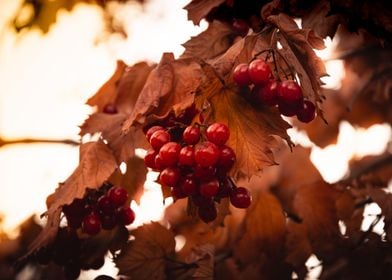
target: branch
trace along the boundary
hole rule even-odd
[[[42,143],[53,144],[63,144],[77,146],[80,144],[79,142],[74,140],[68,139],[36,139],[26,138],[10,140],[7,140],[0,137],[0,148],[7,145],[22,144]]]

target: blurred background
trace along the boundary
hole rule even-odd
[[[78,147],[62,143],[66,140],[79,141],[78,127],[93,109],[84,104],[112,74],[119,58],[129,64],[142,60],[158,62],[163,52],[173,52],[177,57],[183,50],[182,43],[207,28],[207,23],[203,21],[199,26],[194,26],[187,18],[186,12],[182,9],[190,0],[159,0],[106,2],[54,0],[38,1],[0,0],[0,197],[0,231],[2,238],[15,238],[19,232],[19,225],[33,214],[42,214],[45,210],[45,199],[57,186],[69,176],[78,163]],[[299,129],[291,129],[290,134],[296,142],[312,148],[311,159],[327,182],[336,182],[347,173],[350,159],[371,155],[382,154],[388,147],[391,136],[391,126],[385,123],[373,124],[365,128],[352,126],[349,122],[343,121],[339,123],[339,135],[334,143],[321,148],[311,142],[304,132]],[[336,59],[335,50],[340,38],[326,40],[327,48],[318,54],[325,60],[329,76],[325,78],[325,88],[333,90],[339,89],[346,74],[343,60]],[[134,205],[138,219],[135,224],[161,219],[163,211],[161,194],[146,185],[147,191],[139,206]],[[54,143],[25,143],[26,139],[49,140]],[[380,211],[372,206],[369,211]],[[114,267],[108,267],[109,271],[115,272]],[[87,271],[81,278],[89,276]]]

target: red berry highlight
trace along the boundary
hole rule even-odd
[[[251,84],[252,82],[250,77],[248,67],[249,69],[248,64],[245,63],[241,63],[236,66],[233,72],[233,79],[238,86],[247,86]]]
[[[302,105],[302,107],[298,110],[297,115],[298,120],[305,123],[308,123],[315,119],[316,115],[316,110],[315,106],[311,101],[305,100]]]
[[[123,187],[117,186],[116,187],[112,187],[108,192],[108,196],[110,200],[114,207],[118,207],[123,205],[127,200],[128,199],[128,195],[127,191]]]
[[[263,59],[255,59],[249,64],[249,68],[248,69],[251,80],[254,84],[259,85],[265,84],[270,78],[272,74],[270,67]]]
[[[230,133],[228,126],[222,123],[213,123],[207,128],[206,132],[206,136],[209,141],[219,146],[224,145],[227,141],[229,139]]]

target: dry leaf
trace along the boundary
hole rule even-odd
[[[115,263],[119,270],[119,274],[140,280],[161,279],[166,279],[166,266],[167,258],[172,257],[174,253],[175,244],[174,235],[172,232],[156,222],[144,225],[131,232],[135,239],[129,242],[127,246],[122,250],[119,256],[115,259]]]
[[[192,0],[191,2],[184,7],[184,9],[186,9],[188,13],[188,20],[192,20],[193,23],[198,25],[203,18],[208,15],[211,10],[225,2],[225,0]]]
[[[367,192],[368,194],[374,202],[378,204],[382,211],[382,215],[384,216],[384,230],[386,234],[386,237],[391,243],[392,239],[392,194],[388,193],[381,189],[369,189]]]

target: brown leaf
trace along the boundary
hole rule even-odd
[[[388,241],[392,242],[392,194],[388,193],[381,189],[369,189],[367,192],[373,201],[378,204],[382,211],[382,215],[384,216],[384,228],[386,235]]]
[[[197,267],[192,273],[192,279],[207,279],[212,280],[214,275],[214,245],[210,244],[206,244],[201,246],[194,248],[191,256],[189,256],[189,262],[195,262],[197,266]]]
[[[134,109],[125,122],[123,126],[123,130],[126,135],[129,131],[136,123],[144,123],[147,117],[152,119],[165,117],[172,110],[178,114],[193,103],[194,99],[194,95],[200,83],[201,77],[201,72],[199,64],[190,59],[184,59],[174,60],[173,54],[169,53],[165,53],[157,67],[152,70],[135,104]]]
[[[166,279],[166,266],[167,258],[172,257],[174,253],[175,244],[174,235],[172,232],[156,222],[143,225],[131,233],[136,238],[129,242],[127,246],[122,250],[118,258],[115,259],[115,263],[119,270],[119,274],[130,277],[134,279]]]
[[[30,249],[30,253],[52,241],[56,235],[60,221],[61,206],[68,204],[71,204],[74,199],[83,197],[87,188],[94,189],[100,187],[105,180],[107,180],[116,168],[117,164],[111,150],[101,141],[81,144],[80,149],[80,158],[79,165],[64,183],[60,183],[58,188],[47,199],[47,205],[48,209],[47,214],[47,223],[44,229],[32,244]]]
[[[117,169],[108,180],[115,185],[119,185],[123,187],[128,191],[129,197],[131,200],[135,200],[138,203],[140,203],[140,199],[143,193],[144,185],[146,179],[147,171],[148,171],[145,165],[144,160],[138,157],[134,156],[127,161],[126,166],[126,171],[123,175],[120,170],[121,169]]]
[[[219,21],[214,21],[208,25],[208,29],[198,35],[193,37],[182,45],[185,49],[184,53],[182,54],[181,58],[190,58],[194,57],[205,60],[213,58],[225,52],[231,47],[233,38],[235,34],[232,29],[229,25]]]
[[[225,2],[225,0],[193,0],[183,8],[188,11],[188,20],[192,20],[193,23],[198,25],[203,18],[208,15],[211,10]]]

